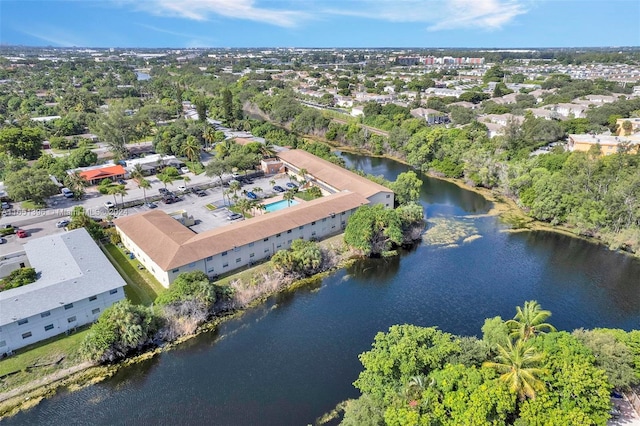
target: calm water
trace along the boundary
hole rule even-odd
[[[294,200],[286,201],[288,200],[281,200],[273,203],[265,204],[266,210],[266,212],[273,212],[281,210],[298,204],[298,202]]]
[[[478,334],[486,316],[513,317],[515,306],[534,298],[553,313],[550,321],[560,329],[602,327],[638,328],[640,324],[640,262],[592,244],[547,232],[508,234],[495,218],[481,215],[491,207],[482,197],[442,181],[426,179],[421,198],[430,219],[460,223],[482,238],[448,248],[422,245],[393,259],[364,261],[304,289],[270,298],[269,302],[222,326],[217,332],[203,335],[174,350],[142,364],[126,368],[110,380],[74,393],[62,393],[9,420],[5,424],[136,424],[307,425],[342,400],[359,395],[352,384],[361,368],[356,355],[370,348],[375,333],[397,323],[436,325],[449,332],[471,335]],[[406,168],[398,163],[349,155],[348,162],[368,172],[392,179]]]

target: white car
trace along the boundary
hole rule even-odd
[[[178,190],[185,192],[187,189],[185,185],[180,185],[179,187],[178,185]]]
[[[60,221],[59,220],[56,224],[56,227],[59,228],[63,228],[67,226],[70,222],[70,220],[65,219]]]
[[[104,204],[104,205],[107,209],[111,209],[115,207],[115,204],[114,203],[110,201],[106,201]]]
[[[180,172],[181,170],[181,173],[185,174],[190,172],[190,171],[188,167],[181,167]]]

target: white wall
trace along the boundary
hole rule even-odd
[[[120,286],[113,295],[109,291],[96,295],[94,301],[88,298],[73,302],[73,306],[67,309],[62,305],[55,309],[48,311],[50,315],[44,316],[39,314],[26,318],[27,322],[23,324],[17,324],[21,319],[0,328],[0,353],[6,353],[54,336],[83,325],[94,322],[106,308],[125,297],[124,288]],[[31,336],[23,338],[22,336],[30,332]],[[54,326],[47,331],[44,327]]]

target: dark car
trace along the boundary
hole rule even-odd
[[[257,195],[253,192],[250,191],[246,193],[246,196],[251,199],[253,200],[257,199]]]
[[[199,197],[203,197],[206,196],[206,192],[204,190],[200,189],[193,189],[193,193]]]
[[[158,190],[160,194],[164,195],[170,192],[168,189],[164,188],[159,188],[159,190]]]
[[[297,185],[291,182],[290,182],[286,183],[286,185],[287,187],[292,189],[297,188]]]
[[[146,202],[146,206],[150,209],[158,208],[156,204],[152,202],[148,202],[147,204]]]
[[[241,214],[237,213],[233,213],[228,216],[229,221],[230,220],[235,220],[243,218],[243,216]]]
[[[285,192],[285,189],[278,185],[277,185],[273,187],[273,190],[277,192],[281,192],[279,193]]]
[[[174,197],[170,196],[166,196],[161,200],[166,204],[171,204],[175,202],[176,201]]]
[[[123,179],[119,179],[118,178],[117,183],[122,185],[126,185],[126,181]]]

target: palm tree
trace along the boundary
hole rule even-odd
[[[260,187],[255,187],[252,189],[252,193],[253,192],[257,194],[263,192],[263,189]]]
[[[136,164],[131,172],[131,177],[136,180],[143,178],[144,174],[144,170],[141,164],[139,163],[137,164]]]
[[[283,199],[287,201],[288,205],[289,208],[291,204],[291,202],[295,197],[295,193],[293,191],[289,190],[283,194]]]
[[[205,149],[208,149],[209,145],[209,144],[213,144],[215,141],[215,130],[213,127],[209,126],[205,126],[204,130],[203,131],[202,136],[206,143]]]
[[[268,141],[264,140],[266,141],[260,146],[260,153],[262,154],[263,158],[269,158],[274,156],[275,154],[274,146],[272,142]]]
[[[74,194],[74,198],[81,199],[85,192],[84,189],[87,185],[88,182],[81,176],[79,171],[75,170],[72,174],[67,175],[66,180],[67,186]]]
[[[230,190],[224,190],[223,193],[223,204],[225,201],[225,195],[229,201],[229,206],[231,203],[230,194],[233,192],[229,189]]]
[[[235,181],[231,181],[229,185],[229,189],[233,192],[234,196],[236,196],[238,191],[242,190],[241,189],[241,185],[240,182],[233,180]]]
[[[306,176],[308,173],[307,169],[305,168],[301,168],[300,170],[299,168],[299,173],[302,177],[302,182],[303,184],[306,183]]]
[[[544,390],[544,383],[537,376],[545,373],[545,370],[537,367],[543,355],[536,353],[534,348],[524,340],[517,339],[515,347],[509,339],[506,347],[498,345],[499,356],[496,356],[496,362],[485,361],[482,365],[483,367],[492,368],[501,374],[500,379],[508,385],[511,392],[517,393],[521,400],[528,398],[535,399],[536,392]]]
[[[526,301],[523,308],[516,307],[517,312],[514,318],[505,322],[511,331],[511,337],[515,338],[519,337],[523,340],[526,340],[538,333],[544,333],[548,331],[556,331],[555,327],[544,321],[551,316],[551,312],[547,310],[542,310],[537,301]]]
[[[124,208],[124,202],[123,200],[125,195],[129,194],[128,193],[125,185],[117,185],[118,189],[117,190],[117,194],[121,196],[121,203]],[[114,197],[115,199],[115,194]]]
[[[114,205],[117,205],[117,202],[116,195],[120,194],[120,185],[112,183],[107,186],[106,187],[106,193],[109,195],[113,195],[114,199]]]
[[[238,200],[235,205],[235,207],[239,210],[242,215],[246,217],[246,213],[253,207],[253,203],[249,200],[245,198]]]
[[[146,194],[146,190],[151,188],[151,183],[146,179],[140,177],[136,179],[139,188],[143,189],[143,196],[145,204],[147,203]]]
[[[183,144],[182,149],[182,153],[188,158],[190,162],[196,161],[199,157],[201,146],[198,140],[194,136],[190,135]]]
[[[276,182],[273,178],[272,180],[269,181],[269,183],[271,186],[275,186]]]

